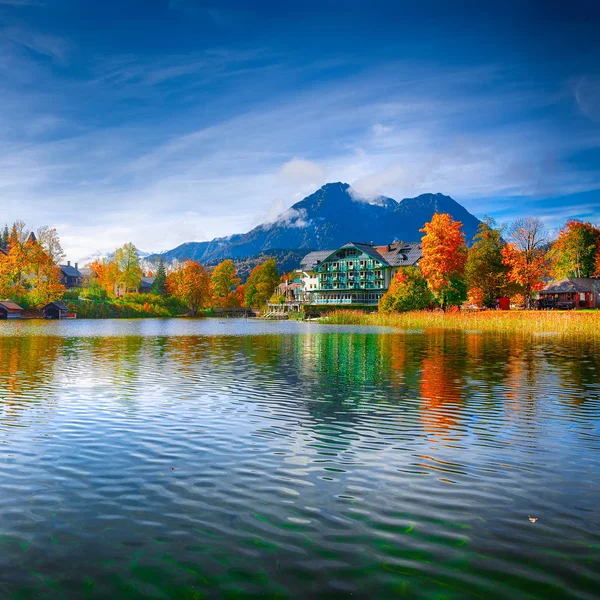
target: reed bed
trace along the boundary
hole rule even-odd
[[[600,339],[600,310],[592,311],[529,311],[522,310],[510,311],[449,312],[433,311],[419,311],[393,314],[367,313],[355,310],[340,310],[331,313],[321,319],[321,322],[330,324],[386,326],[405,330],[431,330],[435,329],[527,334],[540,333],[594,337]]]

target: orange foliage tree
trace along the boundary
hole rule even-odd
[[[18,220],[13,226],[8,237],[8,243],[5,250],[8,254],[0,253],[0,297],[14,299],[33,307],[39,307],[51,301],[60,299],[65,289],[60,280],[60,272],[56,265],[51,252],[41,244],[33,233],[28,234],[24,222]],[[48,230],[54,237],[58,245],[58,240],[55,230]]]
[[[420,231],[425,233],[422,239],[422,250],[423,256],[419,263],[421,270],[427,281],[429,287],[444,310],[450,305],[459,305],[466,299],[466,285],[464,281],[464,274],[467,257],[467,248],[461,222],[454,221],[448,213],[435,213],[430,222],[426,223]]]
[[[548,274],[548,263],[545,250],[548,239],[547,231],[541,220],[536,218],[522,218],[516,220],[509,230],[509,242],[502,250],[502,261],[509,269],[508,277],[511,282],[519,286],[524,298],[524,304],[526,308],[531,308],[533,292],[542,289],[544,284],[544,279]]]
[[[198,315],[199,309],[210,305],[210,279],[204,268],[199,262],[188,260],[178,268],[168,274],[166,284],[169,293],[187,305],[193,317]]]
[[[87,266],[91,270],[92,276],[90,279],[90,288],[98,287],[102,290],[104,294],[111,296],[115,295],[115,287],[119,279],[119,270],[116,262],[105,258],[101,260],[96,259]]]

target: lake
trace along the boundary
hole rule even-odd
[[[394,330],[246,320],[184,320],[0,322],[0,599],[67,599],[334,598],[598,598],[600,587],[600,343],[561,339],[552,335],[525,337],[453,332],[398,332]]]

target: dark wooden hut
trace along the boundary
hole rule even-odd
[[[23,308],[19,306],[15,303],[10,301],[0,301],[0,319],[8,320],[19,319],[23,310]]]
[[[68,308],[63,302],[59,301],[55,301],[48,304],[43,308],[42,314],[44,318],[49,319],[63,319],[68,317]]]
[[[565,278],[549,284],[539,292],[539,300],[540,308],[574,309],[577,308],[600,308],[600,280],[591,278]]]

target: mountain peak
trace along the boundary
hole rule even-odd
[[[468,242],[473,239],[480,221],[452,198],[440,193],[422,194],[415,198],[407,198],[399,202],[384,196],[366,197],[354,191],[348,183],[332,182],[326,184],[285,211],[272,223],[259,225],[247,233],[234,235],[209,242],[186,244],[164,254],[166,260],[190,258],[204,262],[212,262],[229,258],[248,258],[273,249],[314,250],[325,250],[338,247],[353,239],[369,239],[380,245],[399,239],[416,242],[422,235],[420,231],[425,223],[430,220],[435,212],[447,212],[456,220],[462,221]]]
[[[323,185],[320,189],[323,190],[330,190],[338,188],[339,189],[346,190],[351,187],[348,183],[338,182],[331,182]]]

